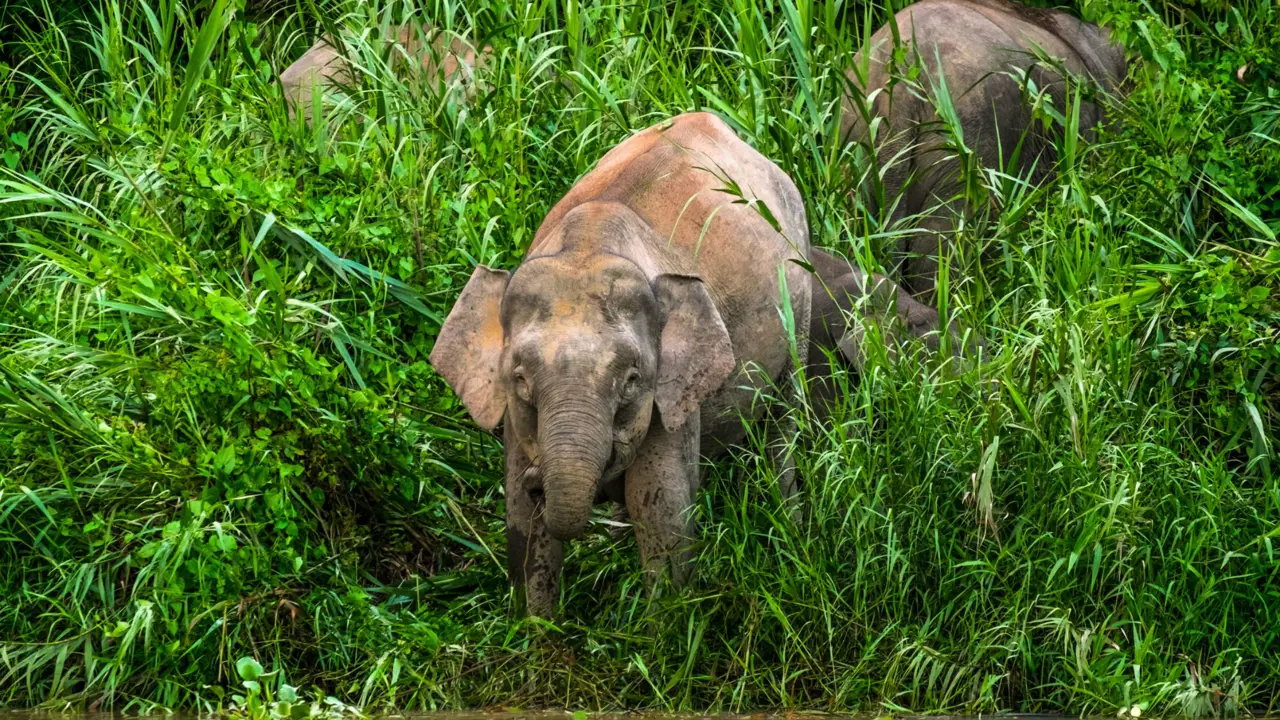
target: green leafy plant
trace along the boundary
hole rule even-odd
[[[271,691],[269,682],[279,671],[267,673],[255,659],[246,655],[236,662],[235,668],[245,690],[244,694],[232,694],[230,707],[225,713],[225,717],[243,720],[342,720],[348,718],[364,718],[358,708],[344,704],[336,698],[318,693],[313,701],[301,700],[296,689],[281,680],[275,693]]]

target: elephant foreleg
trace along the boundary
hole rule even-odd
[[[548,619],[554,615],[559,593],[559,579],[563,558],[562,543],[551,536],[546,527],[543,517],[544,506],[537,476],[537,468],[533,466],[511,434],[509,423],[505,432],[506,459],[505,463],[506,525],[509,581],[524,595],[528,613]]]
[[[672,583],[678,587],[688,578],[690,561],[689,543],[694,535],[692,506],[699,479],[700,420],[697,412],[691,414],[685,424],[675,432],[667,432],[656,415],[650,430],[635,459],[626,473],[625,486],[626,509],[631,519],[647,580],[654,588],[664,572],[669,571]]]
[[[803,511],[800,504],[800,490],[794,458],[795,443],[799,432],[799,423],[796,414],[802,392],[800,381],[801,370],[792,359],[780,379],[778,388],[779,402],[772,408],[771,435],[768,439],[768,449],[775,471],[781,498],[796,523],[803,521]],[[809,354],[812,313],[812,287],[809,292],[804,294],[804,302],[794,310],[797,357],[803,363]]]
[[[800,502],[800,490],[794,457],[795,441],[799,433],[799,425],[795,412],[798,390],[793,370],[784,375],[779,388],[779,402],[772,410],[768,426],[767,451],[775,472],[779,493],[784,506],[789,510],[793,521],[800,523],[804,517]]]

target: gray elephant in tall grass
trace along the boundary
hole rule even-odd
[[[368,38],[391,44],[391,66],[402,72],[419,73],[433,91],[439,93],[454,92],[463,98],[470,98],[475,92],[475,76],[478,69],[482,69],[492,56],[492,46],[478,49],[463,36],[425,24],[405,24],[384,29],[377,27],[368,28]],[[300,112],[309,124],[317,99],[327,104],[329,92],[335,87],[352,85],[356,79],[349,61],[342,55],[332,37],[325,37],[316,41],[308,50],[281,73],[280,82],[291,118]]]
[[[688,573],[688,541],[694,533],[689,512],[699,483],[699,459],[743,438],[745,420],[766,417],[758,393],[791,385],[793,338],[802,359],[807,352],[811,289],[805,270],[809,249],[805,208],[795,184],[780,169],[741,140],[715,115],[693,112],[652,127],[617,145],[549,211],[515,273],[478,267],[444,323],[430,358],[481,427],[491,429],[502,422],[506,455],[506,517],[510,579],[524,590],[529,611],[547,617],[556,607],[563,542],[583,535],[595,504],[610,501],[626,506],[649,579],[669,571],[677,583]],[[788,458],[779,457],[784,496],[795,490]],[[789,330],[778,308],[791,307],[795,323]]]
[[[1058,10],[1025,7],[1003,0],[923,0],[906,7],[870,37],[847,72],[852,89],[845,96],[842,133],[844,140],[877,146],[886,203],[898,197],[891,219],[920,216],[919,229],[899,245],[903,287],[923,300],[933,296],[940,251],[945,251],[955,218],[965,212],[965,201],[976,194],[964,184],[976,177],[967,171],[977,165],[1026,176],[1034,183],[1047,178],[1058,158],[1053,138],[1033,116],[1032,103],[1038,102],[1069,121],[1076,96],[1064,74],[1088,78],[1092,90],[1115,91],[1128,73],[1123,49],[1111,42],[1108,31]],[[1087,91],[1078,106],[1078,131],[1087,136],[1102,119],[1102,108]]]

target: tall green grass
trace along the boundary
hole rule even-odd
[[[600,708],[1135,712],[1205,715],[1276,711],[1280,695],[1280,489],[1275,474],[1280,187],[1280,12],[1271,0],[1196,4],[1087,0],[1077,10],[1114,28],[1136,58],[1127,93],[1095,144],[1067,147],[1059,178],[1037,189],[1000,168],[967,167],[969,191],[993,203],[961,230],[966,247],[987,252],[949,280],[943,307],[988,340],[981,363],[963,371],[913,353],[891,362],[874,342],[862,375],[838,374],[843,400],[825,422],[799,403],[796,457],[807,511],[798,523],[778,499],[758,431],[735,455],[706,468],[695,578],[685,592],[646,595],[632,541],[598,528],[568,549],[561,621],[521,619],[505,585],[499,443],[477,430],[425,360],[442,319],[476,262],[513,268],[548,208],[609,148],[632,132],[680,111],[711,109],[792,175],[806,198],[814,240],[876,269],[911,222],[891,225],[871,148],[840,148],[835,131],[852,54],[890,9],[878,5],[792,0],[278,3],[263,11],[230,1],[102,0],[79,23],[38,4],[7,8],[0,111],[0,704],[110,709],[218,708],[236,685],[234,660],[251,654],[293,686],[315,686],[372,710],[543,705]],[[474,99],[433,94],[428,81],[395,73],[393,51],[367,29],[404,20],[440,25],[495,48]],[[323,30],[342,37],[358,81],[311,126],[289,116],[274,77]]]

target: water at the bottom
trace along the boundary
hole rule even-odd
[[[890,717],[894,720],[978,720],[983,716],[872,714],[850,715],[837,715],[808,711],[772,711],[768,712],[636,712],[590,712],[587,720],[881,720]],[[533,710],[523,711],[401,712],[383,712],[369,716],[369,720],[572,720],[575,715],[581,720],[581,715],[562,710]],[[167,715],[112,714],[108,712],[53,712],[45,710],[0,710],[0,720],[209,720],[209,717],[183,712]],[[1075,716],[1044,714],[1002,714],[985,716],[1006,720],[1076,720]]]

